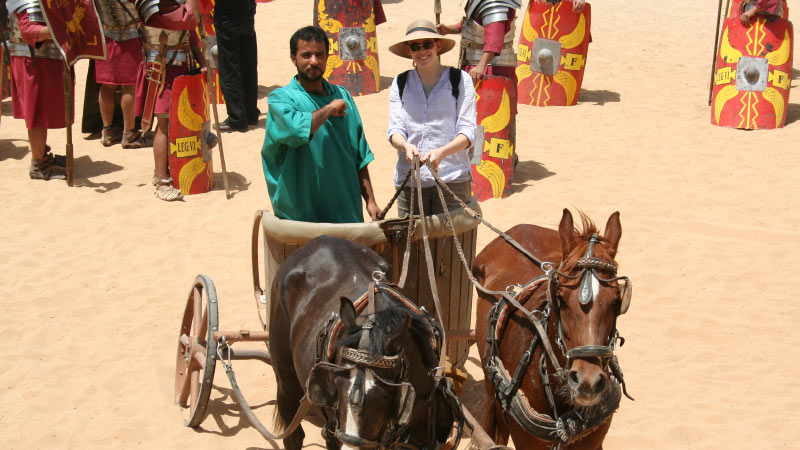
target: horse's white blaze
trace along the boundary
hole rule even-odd
[[[345,433],[350,436],[355,436],[359,437],[358,422],[352,408],[348,400],[346,404],[346,414]],[[367,395],[376,384],[373,373],[370,369],[365,372],[364,386],[363,387],[364,391],[363,398],[366,399]],[[354,367],[351,369],[350,376],[350,380],[355,380],[358,369]],[[354,383],[351,382],[350,390],[348,392],[347,398],[349,399],[354,387]],[[346,449],[354,449],[356,448],[343,443],[342,447]]]

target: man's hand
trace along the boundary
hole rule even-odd
[[[374,200],[370,201],[368,201],[366,206],[367,210],[368,213],[372,221],[375,221],[379,219],[379,215],[382,211]]]
[[[37,43],[52,40],[52,37],[50,29],[48,26],[43,26],[40,30],[37,36],[36,41]]]
[[[328,108],[329,116],[338,117],[344,117],[347,107],[347,105],[345,101],[341,99],[336,99],[329,103],[326,107]]]
[[[472,79],[474,87],[478,85],[478,81],[482,79],[485,73],[486,69],[486,65],[483,65],[481,61],[480,63],[470,69],[468,73]]]
[[[418,148],[414,145],[407,142],[405,142],[399,147],[405,152],[408,162],[412,162],[414,157],[420,155]]]
[[[440,35],[455,34],[461,33],[460,32],[458,28],[458,24],[448,25],[442,24],[436,25],[437,31]]]
[[[751,24],[753,19],[756,15],[758,13],[758,9],[754,7],[747,11],[742,14],[741,13],[740,20],[741,24],[745,27],[750,27]]]
[[[347,108],[347,103],[341,99],[336,99],[328,104],[313,112],[312,113],[312,119],[309,136],[310,139],[316,131],[327,121],[329,117],[340,117],[344,116]]]

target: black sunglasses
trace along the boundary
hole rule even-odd
[[[436,41],[426,41],[421,44],[417,43],[407,44],[411,51],[418,51],[422,48],[428,50],[434,47]]]

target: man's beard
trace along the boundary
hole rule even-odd
[[[315,76],[312,76],[298,68],[298,77],[306,81],[312,82],[316,82],[322,79],[324,74],[324,73],[321,69],[319,75]]]

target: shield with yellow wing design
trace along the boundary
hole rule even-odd
[[[584,73],[590,39],[591,6],[587,3],[581,12],[573,12],[572,2],[561,1],[554,5],[548,2],[540,4],[530,0],[524,19],[517,53],[518,103],[539,106],[571,106],[577,103]]]
[[[320,26],[326,33],[329,39],[329,52],[326,71],[324,77],[331,83],[343,86],[354,96],[376,93],[380,88],[380,80],[374,8],[374,0],[315,0],[314,15],[314,24]]]
[[[476,85],[477,103],[477,119],[478,129],[474,144],[471,166],[473,195],[479,202],[491,198],[504,198],[509,195],[513,171],[513,157],[515,150],[515,128],[516,102],[514,84],[511,79],[497,76],[487,76]]]
[[[208,90],[206,88],[206,73],[188,76],[180,76],[174,80],[170,102],[169,143],[169,167],[174,187],[180,190],[184,195],[208,192],[213,186],[212,156],[210,151],[216,143],[216,137],[210,131]]]
[[[711,122],[716,125],[744,129],[771,129],[783,127],[785,123],[792,75],[793,29],[791,22],[784,19],[759,17],[746,29],[736,17],[725,20],[717,56],[712,97]]]

